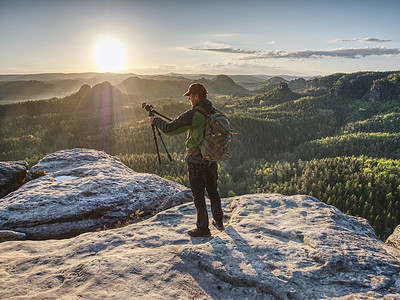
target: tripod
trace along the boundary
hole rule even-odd
[[[157,133],[162,143],[165,150],[170,161],[172,161],[172,157],[171,157],[167,148],[164,142],[160,131],[157,127],[152,124],[151,123],[152,128],[153,136],[157,153],[159,162],[161,165],[161,159],[158,145],[156,133],[155,131],[157,131]],[[149,116],[159,115],[160,116],[168,120],[168,121],[172,121],[173,120],[169,118],[154,110],[152,105],[149,105],[145,103],[143,103],[142,106],[142,108],[144,108],[149,112]]]

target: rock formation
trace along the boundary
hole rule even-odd
[[[386,78],[386,79],[375,80],[370,88],[368,97],[371,102],[375,102],[387,100],[400,100],[400,86],[390,81]]]
[[[289,83],[289,88],[294,91],[304,91],[302,90],[306,89],[306,80],[303,78],[296,78],[298,79],[291,80]]]
[[[372,86],[371,87],[369,94],[369,100],[372,102],[376,102],[381,101],[385,93],[386,89],[384,85],[382,83],[378,82],[374,82]]]
[[[4,196],[20,187],[25,179],[27,174],[28,164],[24,161],[18,161],[14,162],[0,162],[0,198],[4,197]]]
[[[20,241],[0,243],[0,299],[41,299],[45,298],[86,299],[379,299],[400,299],[400,251],[386,245],[377,239],[373,230],[366,220],[345,215],[335,208],[308,196],[284,196],[276,194],[258,194],[223,199],[226,228],[223,232],[211,227],[213,238],[190,238],[185,232],[195,225],[196,215],[193,203],[186,203],[171,208],[141,222],[117,229],[83,234],[69,239],[45,241]]]
[[[288,84],[285,82],[280,82],[278,88],[282,90],[286,90],[289,89]]]
[[[165,209],[177,204],[191,201],[191,194],[188,189],[176,183],[161,178],[155,175],[137,173],[128,168],[117,159],[99,151],[82,149],[74,149],[56,152],[45,157],[29,171],[29,177],[41,170],[45,171],[46,175],[33,180],[25,184],[16,192],[4,197],[0,203],[0,229],[12,230],[26,234],[28,239],[42,239],[68,237],[106,227],[112,227],[119,221],[123,222],[130,218],[138,210],[148,214],[157,212],[161,209]]]
[[[335,98],[339,103],[343,103],[346,100],[352,97],[352,91],[353,93],[352,84],[349,79],[345,78],[342,78],[333,86],[330,92],[331,92],[331,97]]]

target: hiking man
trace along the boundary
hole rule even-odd
[[[201,107],[203,111],[211,112],[212,104],[207,98],[207,92],[204,86],[199,83],[194,83],[189,86],[188,91],[184,94],[191,103],[192,109],[187,111],[171,122],[167,122],[160,118],[154,116],[150,116],[150,122],[155,126],[168,135],[172,135],[182,133],[187,131],[186,146],[186,160],[190,187],[192,192],[197,213],[197,217],[196,228],[189,230],[188,234],[193,237],[207,237],[211,236],[205,198],[205,190],[207,190],[211,203],[211,208],[213,220],[213,224],[220,230],[224,229],[223,222],[223,213],[221,207],[221,200],[217,188],[217,163],[208,161],[204,159],[199,148],[203,140],[206,126],[207,117],[196,108]]]

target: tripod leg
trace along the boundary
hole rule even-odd
[[[156,128],[157,132],[162,143],[169,159],[171,161],[173,161],[171,156],[170,155],[168,150],[163,140],[161,133],[157,127]]]
[[[155,131],[155,127],[156,126],[152,125],[153,136],[154,138],[156,149],[158,157],[158,160],[161,165],[161,159],[158,146],[157,139]],[[158,127],[157,130],[158,132]]]
[[[161,134],[158,128],[156,127],[157,132],[162,143],[169,159],[171,161],[173,161],[171,156],[170,155],[168,150],[164,142]]]

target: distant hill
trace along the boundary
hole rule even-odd
[[[69,74],[57,73],[51,73],[49,74],[37,74],[15,75],[0,75],[0,105],[2,101],[6,103],[11,100],[12,101],[39,100],[48,99],[56,97],[59,98],[67,96],[77,92],[82,85],[86,84],[93,86],[106,81],[112,84],[117,84],[131,75],[127,74],[99,73],[73,73]]]
[[[272,90],[276,88],[281,84],[279,83],[286,83],[291,90],[296,91],[303,91],[306,87],[306,80],[303,78],[297,78],[290,80],[290,81],[284,78],[279,76],[275,76],[275,77],[270,78],[263,82],[258,84],[254,89],[253,92],[260,94],[262,94]]]
[[[2,92],[0,88],[0,100],[10,100],[10,103],[17,101],[50,99],[54,97],[61,98],[72,94],[79,90],[82,85],[86,84],[93,86],[106,81],[119,88],[123,92],[142,99],[164,98],[181,98],[188,85],[194,82],[202,82],[206,87],[210,94],[237,95],[235,96],[248,95],[250,91],[260,89],[259,85],[273,77],[269,75],[222,75],[198,74],[185,74],[171,73],[156,75],[138,75],[131,73],[105,73],[88,72],[84,73],[57,73],[0,75],[0,85],[4,85]],[[290,80],[295,78],[291,76],[283,75],[279,77],[284,81]],[[290,89],[297,91],[289,82]],[[259,93],[263,93],[270,89],[260,90]],[[32,86],[32,82],[35,82],[35,86]]]
[[[190,80],[165,80],[145,79],[134,76],[126,79],[116,86],[125,93],[132,95],[137,98],[150,99],[155,98],[182,97],[183,93],[187,90],[188,85],[190,84]]]
[[[186,92],[189,85],[194,82],[199,82],[205,86],[209,94],[236,95],[241,96],[249,94],[249,91],[238,85],[229,77],[225,75],[218,75],[212,79],[200,78],[202,79],[191,80],[180,77],[173,79],[167,79],[163,80],[157,79],[145,79],[135,76],[127,79],[117,86],[123,92],[143,99],[154,98],[181,98],[185,91]],[[163,79],[166,77],[156,77]]]
[[[82,85],[80,89],[75,93],[66,97],[60,99],[56,98],[38,101],[30,101],[9,106],[5,105],[0,105],[0,119],[4,117],[4,113],[6,112],[8,117],[13,117],[28,112],[32,116],[44,114],[50,114],[59,113],[64,114],[73,112],[76,114],[83,114],[87,116],[92,115],[97,118],[101,118],[101,110],[108,110],[116,108],[120,110],[122,106],[132,102],[130,98],[108,82],[104,82],[95,86],[91,87],[88,85]]]
[[[64,80],[75,80],[77,79],[89,84],[97,84],[106,81],[108,81],[114,84],[134,75],[136,74],[131,73],[122,74],[118,73],[105,73],[88,72],[84,73],[52,73],[30,74],[0,75],[0,82],[5,81],[25,81],[34,80],[41,81]],[[96,81],[96,83],[90,82],[91,81]]]
[[[53,97],[56,93],[57,88],[54,84],[46,83],[39,81],[33,80],[28,81],[22,81],[0,82],[0,100],[15,99],[28,99],[42,97],[43,99]]]
[[[302,97],[300,94],[296,93],[291,90],[286,82],[281,81],[277,87],[261,95],[257,96],[254,97],[254,101],[259,104],[262,105],[275,105],[298,99],[298,98]]]
[[[288,83],[286,82],[289,82],[281,77],[273,77],[263,82],[258,84],[257,87],[254,91],[255,93],[259,93],[262,94],[274,89],[278,87],[281,82]]]
[[[235,96],[244,96],[249,94],[249,91],[235,83],[231,78],[225,75],[217,75],[217,76],[210,80],[208,79],[202,78],[198,80],[197,81],[205,86],[207,90],[210,94],[219,94]]]
[[[64,97],[72,94],[79,90],[80,87],[86,83],[86,81],[79,79],[53,79],[55,80],[43,81],[32,80],[20,81],[12,81],[0,82],[0,104],[2,100],[41,100],[53,98],[57,97],[58,98]]]

